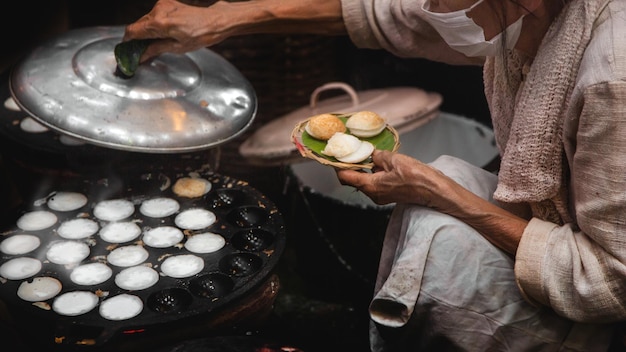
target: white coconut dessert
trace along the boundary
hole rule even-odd
[[[18,218],[16,223],[17,227],[24,231],[37,231],[49,228],[50,227],[57,223],[58,219],[56,215],[52,212],[44,210],[34,210],[36,211],[31,211],[24,214]]]
[[[42,263],[39,259],[27,257],[17,257],[19,258],[14,258],[7,261],[0,266],[0,275],[5,278],[9,280],[20,280],[25,279],[31,277],[35,275],[40,271],[42,267]]]
[[[98,232],[99,228],[99,224],[95,221],[90,219],[84,218],[77,218],[75,219],[67,220],[61,223],[57,230],[57,234],[61,237],[67,239],[81,239],[89,237],[93,235]]]
[[[41,245],[41,241],[39,237],[29,234],[17,234],[6,238],[0,243],[0,251],[5,254],[10,255],[20,255],[25,254],[31,252],[36,249]]]
[[[333,157],[342,162],[347,163],[358,163],[363,161],[370,157],[375,148],[373,144],[367,141],[363,141],[353,135],[337,132],[327,142],[327,144],[321,152],[322,154]]]
[[[191,252],[200,254],[211,253],[215,252],[219,250],[225,246],[226,242],[223,236],[210,232],[192,235],[188,237],[184,245],[185,248]]]
[[[129,217],[134,214],[135,208],[134,204],[131,201],[123,199],[112,199],[110,200],[104,200],[97,203],[94,208],[93,212],[94,216],[101,220],[113,222],[123,220]]]
[[[78,146],[86,144],[87,143],[77,138],[71,137],[66,135],[62,135],[60,136],[59,137],[59,142],[64,145],[69,146]]]
[[[151,287],[157,283],[159,279],[159,273],[155,270],[147,266],[140,265],[137,266],[126,268],[119,272],[115,277],[115,284],[119,287],[130,291],[135,290],[142,290]]]
[[[144,306],[141,298],[134,295],[124,293],[108,298],[101,303],[99,309],[99,314],[104,318],[108,320],[117,321],[126,320],[134,317],[138,315],[142,312]]]
[[[20,127],[24,132],[31,133],[41,133],[49,131],[49,128],[30,117],[26,117],[20,121]]]
[[[78,316],[89,312],[97,306],[99,299],[95,293],[88,291],[74,291],[61,294],[54,299],[52,306],[53,311],[61,315],[68,316]]]
[[[190,230],[197,230],[206,228],[210,226],[217,221],[216,216],[212,211],[206,209],[200,208],[191,208],[181,212],[176,216],[174,221],[176,226],[183,229]]]
[[[74,283],[80,285],[95,285],[100,284],[106,281],[111,277],[113,272],[110,267],[103,263],[97,262],[80,265],[74,268],[70,274],[70,280]]]
[[[161,265],[161,271],[167,276],[175,278],[184,278],[192,276],[202,271],[204,267],[204,261],[202,258],[192,254],[184,254],[180,255],[177,255],[166,258]]]
[[[161,227],[152,228],[144,232],[142,239],[145,245],[156,248],[164,248],[171,247],[177,244],[184,238],[184,234],[179,228],[172,226],[159,226]]]
[[[135,222],[129,221],[123,221],[121,222],[111,222],[101,228],[98,234],[99,234],[100,238],[107,242],[112,243],[123,243],[131,241],[139,237],[141,233],[141,229]]]
[[[358,137],[366,138],[373,137],[381,133],[387,125],[385,120],[375,112],[369,111],[360,111],[350,116],[346,122],[346,126],[350,133]]]
[[[17,296],[23,300],[31,302],[40,302],[48,300],[54,297],[60,293],[62,289],[62,284],[58,279],[51,277],[36,277],[29,281],[25,281],[20,284],[17,290]]]
[[[20,108],[12,97],[8,97],[4,102],[4,107],[10,110],[15,111],[21,111],[21,108]]]
[[[149,257],[149,253],[143,246],[139,245],[129,245],[127,246],[119,247],[111,251],[107,256],[107,261],[111,264],[120,267],[129,267],[137,265],[142,263]]]
[[[82,207],[87,203],[88,199],[84,194],[77,192],[57,192],[47,200],[47,205],[51,210],[63,212],[72,211],[78,209]]]
[[[139,210],[141,214],[153,218],[161,218],[169,216],[175,214],[180,208],[179,202],[174,199],[166,197],[155,198],[146,200],[142,203]]]
[[[63,241],[57,241],[51,244],[46,253],[46,258],[51,262],[56,264],[65,265],[77,264],[89,256],[90,252],[89,246],[83,242],[72,240],[67,240]]]

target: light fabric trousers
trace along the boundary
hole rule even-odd
[[[513,258],[493,245],[472,228],[455,218],[421,206],[397,204],[392,214],[384,240],[374,297],[370,306],[371,325],[370,340],[372,351],[580,351],[588,352],[607,350],[612,334],[612,326],[575,323],[557,315],[551,309],[532,306],[523,299],[515,282]],[[477,195],[490,201],[497,182],[497,176],[454,157],[442,156],[431,164]]]

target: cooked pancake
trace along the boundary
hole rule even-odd
[[[25,117],[27,118],[22,119],[20,123],[20,127],[24,132],[33,133],[40,133],[47,132],[49,129],[45,126],[42,124],[29,117]]]
[[[166,275],[175,278],[183,278],[195,275],[203,270],[204,266],[204,260],[196,255],[186,254],[188,255],[178,255],[169,257],[162,262],[161,267],[161,271]]]
[[[66,239],[80,239],[89,237],[94,234],[99,230],[99,226],[97,222],[90,219],[82,218],[77,218],[62,222],[57,231],[58,235]]]
[[[105,200],[98,202],[94,208],[93,213],[98,219],[106,221],[119,221],[129,217],[134,213],[135,209],[133,203],[127,200],[121,199],[114,199],[110,200]]]
[[[212,187],[211,183],[207,179],[188,177],[184,177],[177,180],[173,186],[172,191],[177,195],[181,197],[191,198],[195,198],[200,197],[204,195],[210,191]]]
[[[25,231],[36,231],[45,229],[50,227],[56,223],[58,218],[54,213],[47,211],[41,210],[37,210],[26,213],[20,217],[17,221],[17,227]]]
[[[19,255],[28,253],[34,250],[40,246],[41,240],[36,236],[28,234],[18,234],[5,238],[0,244],[0,252],[10,255]]]
[[[128,267],[137,265],[143,263],[149,256],[148,251],[140,245],[129,245],[127,246],[119,247],[111,251],[107,256],[107,261],[111,264],[120,267]]]
[[[5,278],[11,280],[19,280],[28,278],[33,276],[41,270],[42,266],[42,262],[36,258],[24,257],[19,257],[8,260],[0,266],[0,275]]]
[[[143,303],[140,297],[128,294],[119,294],[119,295],[106,299],[100,304],[99,311],[100,315],[105,319],[118,321],[132,318],[140,314],[143,309]]]
[[[179,243],[184,237],[184,235],[182,231],[176,227],[172,226],[162,226],[160,227],[153,228],[144,232],[142,239],[144,243],[148,246],[156,248],[164,248],[171,247]]]
[[[66,241],[59,241],[52,244],[46,253],[46,258],[52,263],[64,265],[75,264],[80,262],[89,256],[90,252],[90,249],[88,245],[82,242],[76,241],[68,240]]]
[[[219,250],[225,246],[225,239],[221,235],[209,232],[207,233],[196,234],[189,237],[185,242],[184,247],[191,252],[196,253],[211,253]]]
[[[57,192],[52,196],[48,199],[47,203],[48,207],[52,210],[64,212],[67,211],[72,211],[80,208],[87,203],[87,197],[81,193],[75,192]]]
[[[131,241],[138,237],[141,233],[141,228],[135,223],[131,221],[125,221],[121,222],[113,222],[106,225],[99,231],[99,236],[105,241],[112,243],[123,243]]]
[[[386,126],[386,121],[375,112],[367,111],[360,111],[350,116],[346,122],[346,126],[350,132],[352,134],[358,137],[368,138],[377,135],[383,131]]]
[[[95,308],[99,300],[96,294],[88,291],[74,291],[65,293],[55,298],[52,307],[55,312],[61,315],[70,316],[75,316],[87,313],[88,312]]]
[[[216,215],[212,212],[208,210],[200,208],[192,208],[184,211],[179,214],[175,218],[175,225],[182,229],[193,230],[197,230],[209,227],[211,225],[216,221]]]
[[[62,284],[58,279],[50,277],[37,277],[30,281],[23,281],[18,288],[17,293],[18,297],[26,301],[35,302],[45,301],[54,297],[62,290]]]
[[[161,218],[169,216],[177,212],[180,207],[179,203],[175,199],[163,197],[160,197],[147,200],[142,203],[140,207],[140,213],[146,216],[154,218]],[[203,188],[202,192],[204,192],[206,188],[206,184],[203,183]]]
[[[12,97],[8,97],[4,102],[4,107],[10,110],[16,111],[20,111],[21,110],[20,108]]]
[[[109,279],[112,275],[112,269],[105,264],[97,262],[80,265],[73,269],[70,275],[71,281],[79,285],[94,285],[102,283]]]
[[[138,266],[130,267],[123,270],[115,276],[115,282],[118,287],[128,290],[142,290],[151,287],[157,283],[159,279],[159,275],[157,271],[147,266],[140,265]]]
[[[336,116],[332,114],[320,114],[310,118],[305,127],[305,131],[314,138],[322,140],[327,140],[331,138],[335,133],[340,132],[346,132],[346,127],[342,121]]]

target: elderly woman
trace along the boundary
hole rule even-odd
[[[338,169],[339,181],[356,187],[378,203],[397,203],[386,233],[375,294],[370,307],[372,350],[566,351],[602,351],[608,348],[614,323],[626,319],[626,114],[626,0],[348,0],[255,0],[243,2],[218,2],[207,8],[192,8],[171,0],[160,0],[150,13],[127,27],[125,38],[162,38],[148,46],[142,60],[166,51],[181,53],[218,43],[227,37],[253,33],[310,33],[336,35],[347,34],[358,47],[384,49],[401,57],[421,57],[453,64],[483,64],[485,88],[502,163],[496,176],[457,159],[443,156],[429,165],[401,154],[378,151],[372,156],[376,167],[372,173]]]

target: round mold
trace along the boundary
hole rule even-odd
[[[244,228],[256,226],[259,226],[267,222],[269,215],[265,209],[255,206],[242,206],[232,210],[227,216],[227,220],[231,223],[236,225],[239,227]]]
[[[268,231],[261,229],[250,229],[248,230],[243,230],[235,233],[231,239],[231,242],[234,247],[239,250],[253,252],[257,251],[261,251],[271,246],[274,240],[274,235]]]
[[[191,305],[193,298],[189,292],[181,288],[167,288],[151,293],[147,300],[147,305],[152,310],[161,313],[172,313],[181,312]]]
[[[228,276],[221,273],[212,272],[198,277],[190,281],[189,286],[189,290],[195,295],[204,298],[209,298],[211,299],[223,297],[227,295],[232,291],[234,284],[233,280]]]
[[[219,267],[222,272],[238,277],[248,276],[258,271],[263,266],[262,259],[258,256],[251,253],[232,253],[222,258],[219,263]]]
[[[211,195],[208,200],[213,208],[225,208],[237,206],[242,204],[245,199],[246,195],[244,191],[240,189],[228,188],[221,188],[215,190]]]

